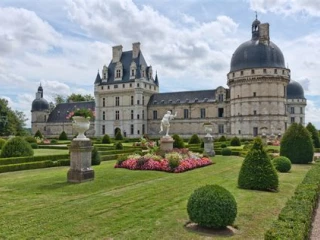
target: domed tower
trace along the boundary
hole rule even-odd
[[[36,97],[32,103],[31,116],[31,122],[32,132],[34,135],[38,129],[43,135],[46,131],[46,124],[49,113],[49,105],[47,101],[43,98],[43,89],[41,85],[41,83],[36,93]]]
[[[287,127],[286,99],[287,87],[290,77],[290,69],[286,68],[283,54],[276,44],[270,41],[269,28],[269,23],[261,24],[259,20],[255,19],[252,24],[252,36],[251,40],[244,42],[237,48],[232,57],[230,71],[227,76],[229,78],[227,83],[230,89],[230,102],[231,112],[230,123],[232,135],[240,135],[244,137],[250,137],[259,135],[263,133],[269,134],[276,133],[283,133]]]
[[[304,91],[302,87],[298,82],[291,80],[287,87],[287,105],[288,121],[288,125],[290,125],[295,122],[300,123],[304,125],[305,123],[305,109],[307,102],[306,98],[304,96]]]

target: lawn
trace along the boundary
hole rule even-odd
[[[67,184],[66,179],[68,167],[51,168],[7,173],[0,174],[0,210],[1,214],[0,223],[0,238],[25,239],[29,238],[56,239],[78,238],[85,239],[206,239],[208,236],[192,232],[184,228],[184,224],[189,220],[186,210],[187,199],[196,188],[208,184],[219,184],[231,191],[235,197],[238,204],[238,215],[235,222],[238,232],[232,237],[225,237],[225,239],[263,239],[263,235],[285,204],[288,198],[291,197],[297,185],[301,182],[311,165],[294,165],[290,173],[279,174],[280,178],[280,191],[276,193],[237,189],[237,177],[243,158],[217,156],[213,158],[216,164],[179,174],[153,171],[135,171],[124,169],[113,169],[115,161],[104,162],[99,166],[94,167],[96,177],[94,181],[80,184]]]
[[[40,156],[49,155],[53,155],[68,154],[69,152],[69,150],[67,149],[60,149],[62,150],[58,149],[33,149],[34,151],[34,156]]]

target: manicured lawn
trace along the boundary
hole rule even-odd
[[[183,173],[177,174],[153,171],[135,171],[124,169],[113,169],[115,161],[104,162],[99,166],[94,167],[96,177],[94,181],[80,184],[67,184],[66,179],[68,167],[53,168],[15,172],[0,174],[0,238],[25,239],[29,238],[56,239],[78,238],[83,239],[206,239],[208,236],[188,231],[183,226],[188,220],[186,209],[187,199],[196,188],[208,184],[219,184],[231,191],[235,197],[238,204],[238,214],[235,224],[239,231],[232,237],[225,237],[225,239],[263,239],[263,235],[283,207],[298,185],[311,165],[294,165],[290,173],[280,174],[280,191],[276,193],[244,190],[237,188],[237,176],[243,159],[236,157],[229,157],[215,156],[214,160],[217,164]]]
[[[60,149],[62,150],[58,149],[34,149],[34,156],[38,156],[51,155],[68,154],[69,152],[69,150],[67,149]]]

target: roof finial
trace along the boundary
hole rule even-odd
[[[257,11],[255,11],[256,19],[257,21]]]

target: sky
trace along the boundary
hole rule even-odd
[[[311,122],[320,130],[320,0],[169,0],[25,0],[0,0],[0,98],[7,99],[11,108],[15,110],[23,111],[29,120],[26,123],[29,128],[31,124],[31,105],[40,82],[44,90],[44,98],[50,103],[57,94],[65,96],[75,93],[94,95],[93,84],[98,70],[111,61],[112,46],[122,45],[124,51],[131,51],[133,42],[140,42],[142,52],[147,62],[158,74],[161,92],[213,89],[219,86],[227,87],[227,74],[230,70],[231,55],[241,43],[251,39],[251,25],[256,13],[261,23],[270,23],[270,38],[283,52],[286,64],[291,70],[291,79],[297,81],[303,86],[307,100],[306,123]]]

